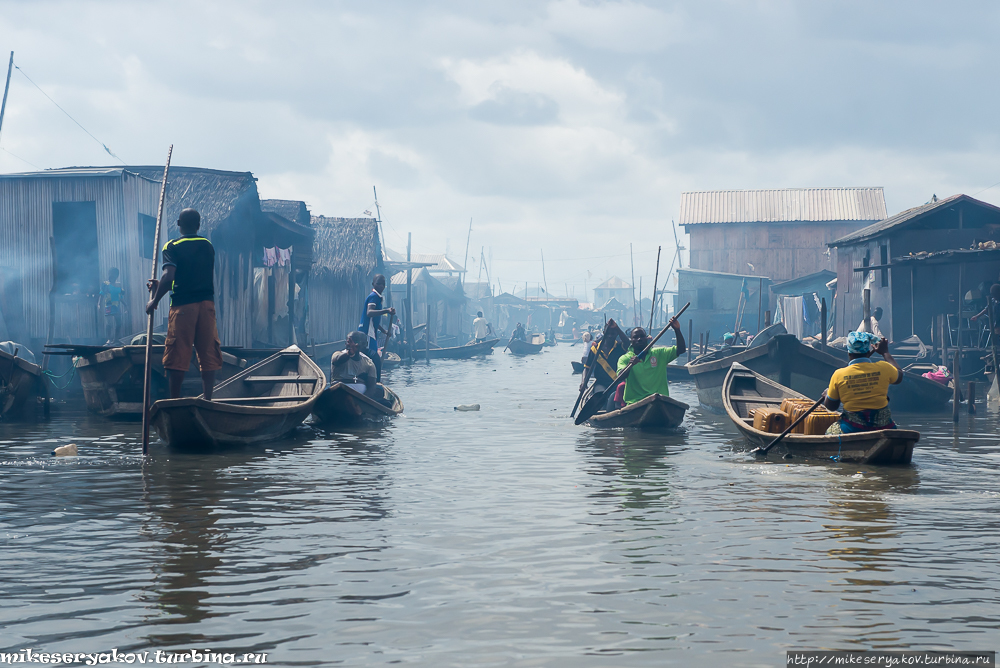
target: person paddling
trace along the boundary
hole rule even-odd
[[[834,435],[896,428],[888,404],[888,386],[901,383],[904,372],[889,352],[887,338],[878,338],[867,332],[851,332],[847,338],[849,358],[849,366],[836,370],[831,378],[829,388],[823,392],[824,405],[830,410],[837,411],[842,402],[844,408],[839,421],[832,424],[825,433]],[[879,353],[885,361],[872,362],[870,358],[873,352]]]
[[[616,396],[616,404],[620,403],[626,405],[634,403],[654,394],[669,396],[669,385],[667,375],[667,365],[686,351],[686,343],[681,331],[679,322],[675,319],[670,324],[675,333],[676,345],[669,347],[654,347],[638,362],[633,367],[625,383],[623,392],[620,384]],[[635,327],[630,334],[630,349],[618,359],[617,369],[619,373],[626,368],[631,361],[649,345],[650,337],[642,327]]]
[[[376,274],[372,282],[372,291],[365,300],[358,330],[367,335],[368,339],[368,356],[375,365],[377,373],[377,380],[381,381],[381,357],[378,351],[378,336],[380,332],[389,336],[389,331],[381,326],[381,316],[386,314],[395,315],[395,308],[383,308],[383,296],[386,286],[386,279],[384,275]]]

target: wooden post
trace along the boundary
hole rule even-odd
[[[407,274],[406,297],[406,318],[405,322],[408,358],[412,363],[413,357],[414,347],[412,323],[413,308],[412,301],[412,268],[407,267]],[[408,233],[407,244],[407,262],[411,262],[411,249],[412,233]]]
[[[827,332],[827,306],[825,298],[824,296],[821,300],[820,318],[821,316],[821,342],[824,347],[826,346],[828,337]]]
[[[765,311],[764,326],[766,328],[772,325],[772,317],[770,309]]]
[[[997,325],[994,320],[994,315],[993,300],[991,296],[988,300],[988,305],[987,312],[990,331],[989,342],[990,340],[993,363],[993,372],[995,378],[999,378],[997,362],[998,357],[997,352],[996,331],[995,329]],[[987,393],[987,397],[989,397],[989,390]],[[990,386],[992,388],[992,382]]]
[[[708,330],[707,332],[706,330],[705,341],[705,349],[707,353],[707,351],[709,346],[710,336],[710,330]]]
[[[869,287],[863,290],[863,331],[871,333],[871,314],[870,291]]]
[[[762,303],[763,287],[763,278],[759,278],[759,293],[757,321],[757,334],[759,334],[761,329]]]
[[[968,412],[971,416],[976,414],[976,408],[975,404],[976,400],[976,382],[969,380],[967,390]]]
[[[142,426],[142,449],[144,457],[148,453],[150,431],[149,416],[150,410],[152,351],[152,343],[155,312],[148,317],[145,347]],[[162,180],[154,238],[151,275],[152,280],[156,281],[159,256],[162,222],[168,176],[173,146],[170,144]],[[167,374],[169,381],[169,370]]]
[[[703,355],[705,351],[704,337],[704,333],[702,332],[703,333],[699,333],[699,355]]]
[[[295,254],[294,245],[290,247],[290,256],[288,270],[289,275],[288,286],[287,304],[289,321],[288,332],[288,345],[292,345],[296,343],[295,339],[294,328],[295,317],[294,308],[295,294],[294,290],[295,286]],[[388,292],[389,299],[391,307],[391,283]]]
[[[959,351],[956,349],[954,354],[953,369],[953,421],[957,423],[959,420],[959,415],[961,396],[960,377],[960,364],[961,360]]]
[[[0,103],[0,130],[2,130],[3,121],[8,94],[11,75],[13,64],[13,58],[14,52],[11,50],[5,88],[2,103]]]
[[[429,362],[430,336],[431,325],[430,321],[431,313],[431,307],[429,302],[427,305],[425,332],[425,361]]]
[[[692,353],[691,349],[693,345],[693,323],[692,319],[689,319],[688,335],[687,344],[687,361],[690,362],[692,358]]]

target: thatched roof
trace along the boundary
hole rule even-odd
[[[181,210],[185,208],[195,208],[201,215],[201,234],[211,239],[216,245],[230,243],[239,247],[247,246],[253,242],[252,228],[262,217],[255,177],[249,172],[236,172],[190,167],[170,167],[164,210],[164,239],[176,237],[175,223]],[[163,173],[163,167],[143,166],[126,168],[144,177],[160,181]]]
[[[264,213],[275,213],[290,221],[306,226],[310,226],[311,218],[308,209],[304,201],[300,201],[273,199],[265,199],[261,201],[261,208]]]
[[[376,219],[370,218],[346,218],[319,216],[312,216],[311,221],[315,234],[313,247],[314,255],[313,273],[345,280],[362,275],[366,278],[371,274],[382,271],[382,254]]]

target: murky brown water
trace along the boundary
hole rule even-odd
[[[876,467],[780,460],[760,463],[734,450],[736,432],[725,418],[700,411],[692,388],[675,384],[673,395],[692,404],[684,432],[652,436],[575,427],[568,418],[578,380],[568,370],[580,347],[561,346],[524,360],[500,354],[476,362],[445,361],[396,370],[388,378],[406,402],[406,414],[387,426],[334,434],[304,428],[290,441],[207,456],[175,452],[155,444],[147,461],[138,456],[138,424],[112,424],[66,408],[42,425],[0,424],[0,649],[70,652],[211,649],[217,651],[266,652],[271,665],[600,666],[779,666],[787,648],[996,649],[1000,619],[1000,443],[997,414],[962,419],[956,434],[949,417],[897,416],[897,422],[924,433],[910,467]],[[78,442],[80,458],[50,458],[53,446]],[[482,403],[479,413],[454,412],[453,405]]]

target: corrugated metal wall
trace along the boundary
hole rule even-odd
[[[348,332],[358,328],[362,304],[370,292],[371,276],[358,274],[348,281],[334,279],[328,275],[314,274],[310,276],[309,301],[308,336],[317,343],[324,343],[343,340]]]
[[[48,299],[52,284],[51,247],[53,202],[95,202],[97,223],[99,273],[103,281],[111,267],[119,267],[129,309],[129,317],[125,327],[127,332],[140,331],[142,327],[145,292],[143,284],[149,273],[149,262],[141,257],[138,213],[155,216],[160,185],[137,177],[119,174],[104,176],[13,178],[0,179],[0,265],[15,269],[22,278],[24,312],[29,338],[45,339],[48,328]],[[103,332],[94,332],[95,337],[103,336]]]

